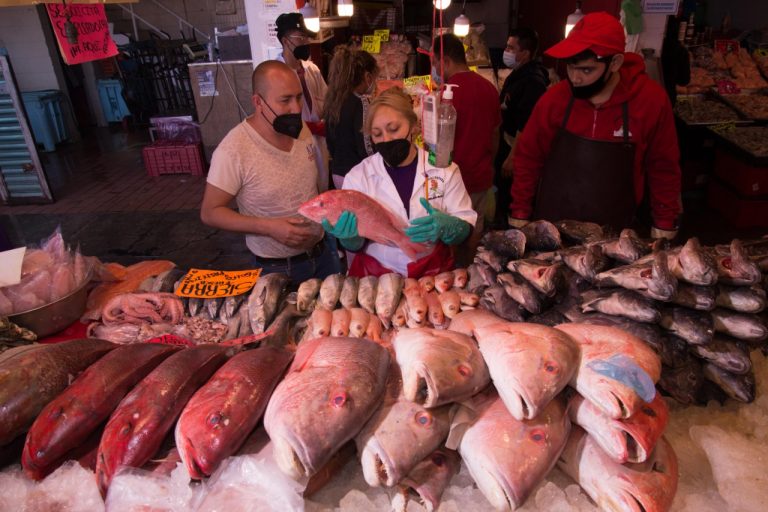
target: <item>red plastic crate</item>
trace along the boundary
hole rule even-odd
[[[149,176],[155,176],[171,174],[189,174],[202,177],[205,169],[202,148],[202,143],[190,144],[167,140],[159,140],[143,148],[143,158],[146,170]]]
[[[715,178],[709,183],[708,200],[709,206],[719,211],[730,224],[737,228],[768,228],[768,197],[757,198],[753,197],[745,197],[737,193],[734,189],[719,178]]]

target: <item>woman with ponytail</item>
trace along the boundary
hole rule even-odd
[[[350,169],[375,152],[369,135],[363,133],[369,103],[376,87],[376,80],[379,70],[375,59],[366,51],[352,49],[345,45],[337,47],[329,67],[328,84],[324,107],[324,118],[326,125],[327,142],[331,160],[330,165],[334,186],[340,190],[345,176]]]

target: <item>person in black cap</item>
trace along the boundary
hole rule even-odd
[[[296,72],[300,80],[303,92],[302,118],[314,136],[319,176],[319,188],[321,193],[329,188],[329,178],[328,154],[325,137],[325,126],[322,120],[323,109],[327,86],[319,69],[310,59],[310,41],[316,34],[307,28],[302,14],[297,12],[280,14],[276,20],[277,37],[283,49],[276,59],[283,62]]]

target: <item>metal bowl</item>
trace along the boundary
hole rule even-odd
[[[31,330],[36,333],[39,339],[61,331],[80,318],[85,311],[88,293],[87,286],[91,279],[90,271],[82,284],[67,295],[55,301],[43,306],[9,316],[11,322]]]

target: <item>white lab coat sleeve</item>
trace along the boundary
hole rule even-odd
[[[472,208],[472,201],[466,189],[458,167],[453,164],[453,169],[447,172],[446,187],[443,204],[445,205],[446,209],[445,213],[455,216],[467,222],[474,227],[477,220],[477,214]]]

